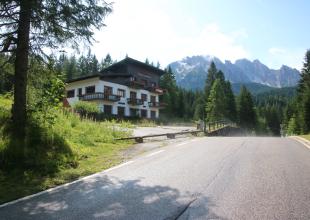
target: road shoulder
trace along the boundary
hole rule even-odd
[[[306,139],[299,136],[290,136],[289,138],[293,139],[297,141],[302,144],[309,149],[310,149],[310,141],[309,141]]]

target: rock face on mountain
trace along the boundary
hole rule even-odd
[[[226,79],[233,83],[256,83],[279,88],[296,86],[300,78],[300,74],[298,70],[289,67],[284,65],[278,70],[271,69],[269,68],[258,60],[250,61],[246,59],[242,59],[238,60],[234,63],[227,61],[223,62],[218,58],[210,56],[193,56],[191,57],[187,57],[179,61],[174,62],[170,64],[171,68],[175,72],[177,84],[182,87],[189,89],[202,89],[204,85],[210,63],[213,61],[218,69],[223,71]]]

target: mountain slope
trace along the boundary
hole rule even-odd
[[[196,90],[197,89],[202,89],[204,85],[210,63],[213,61],[218,69],[223,71],[226,79],[233,83],[256,83],[272,87],[291,87],[296,85],[300,78],[300,74],[298,70],[289,67],[284,65],[278,70],[271,69],[269,68],[258,60],[250,61],[246,59],[242,59],[238,60],[234,63],[227,61],[223,62],[218,58],[210,56],[193,56],[191,57],[187,57],[179,61],[174,62],[170,64],[171,68],[175,72],[177,84],[183,88]]]

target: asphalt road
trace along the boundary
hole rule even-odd
[[[236,137],[232,138],[214,137],[211,138],[196,138],[191,141],[174,144],[143,155],[119,166],[64,187],[9,205],[0,208],[0,219],[136,219],[261,219],[310,219],[310,150],[294,140],[286,138],[272,138]]]

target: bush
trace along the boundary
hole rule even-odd
[[[97,114],[99,113],[99,109],[97,104],[95,103],[80,101],[78,101],[78,102],[74,104],[73,109],[77,112],[83,116],[86,116],[90,114]]]
[[[114,143],[116,138],[124,137],[130,135],[128,128],[132,125],[127,122],[106,121],[100,122],[95,122],[86,118],[81,118],[77,115],[69,111],[51,108],[42,116],[42,112],[33,112],[31,116],[28,120],[28,124],[26,130],[26,139],[24,143],[13,139],[9,132],[3,132],[6,130],[10,131],[10,121],[7,115],[1,116],[0,121],[6,121],[6,124],[0,124],[0,167],[5,167],[10,168],[18,166],[28,169],[34,169],[46,174],[56,172],[60,169],[66,167],[74,167],[78,166],[78,158],[87,155],[82,148],[95,147],[99,144],[105,144]],[[47,116],[53,118],[52,123],[46,121]]]

